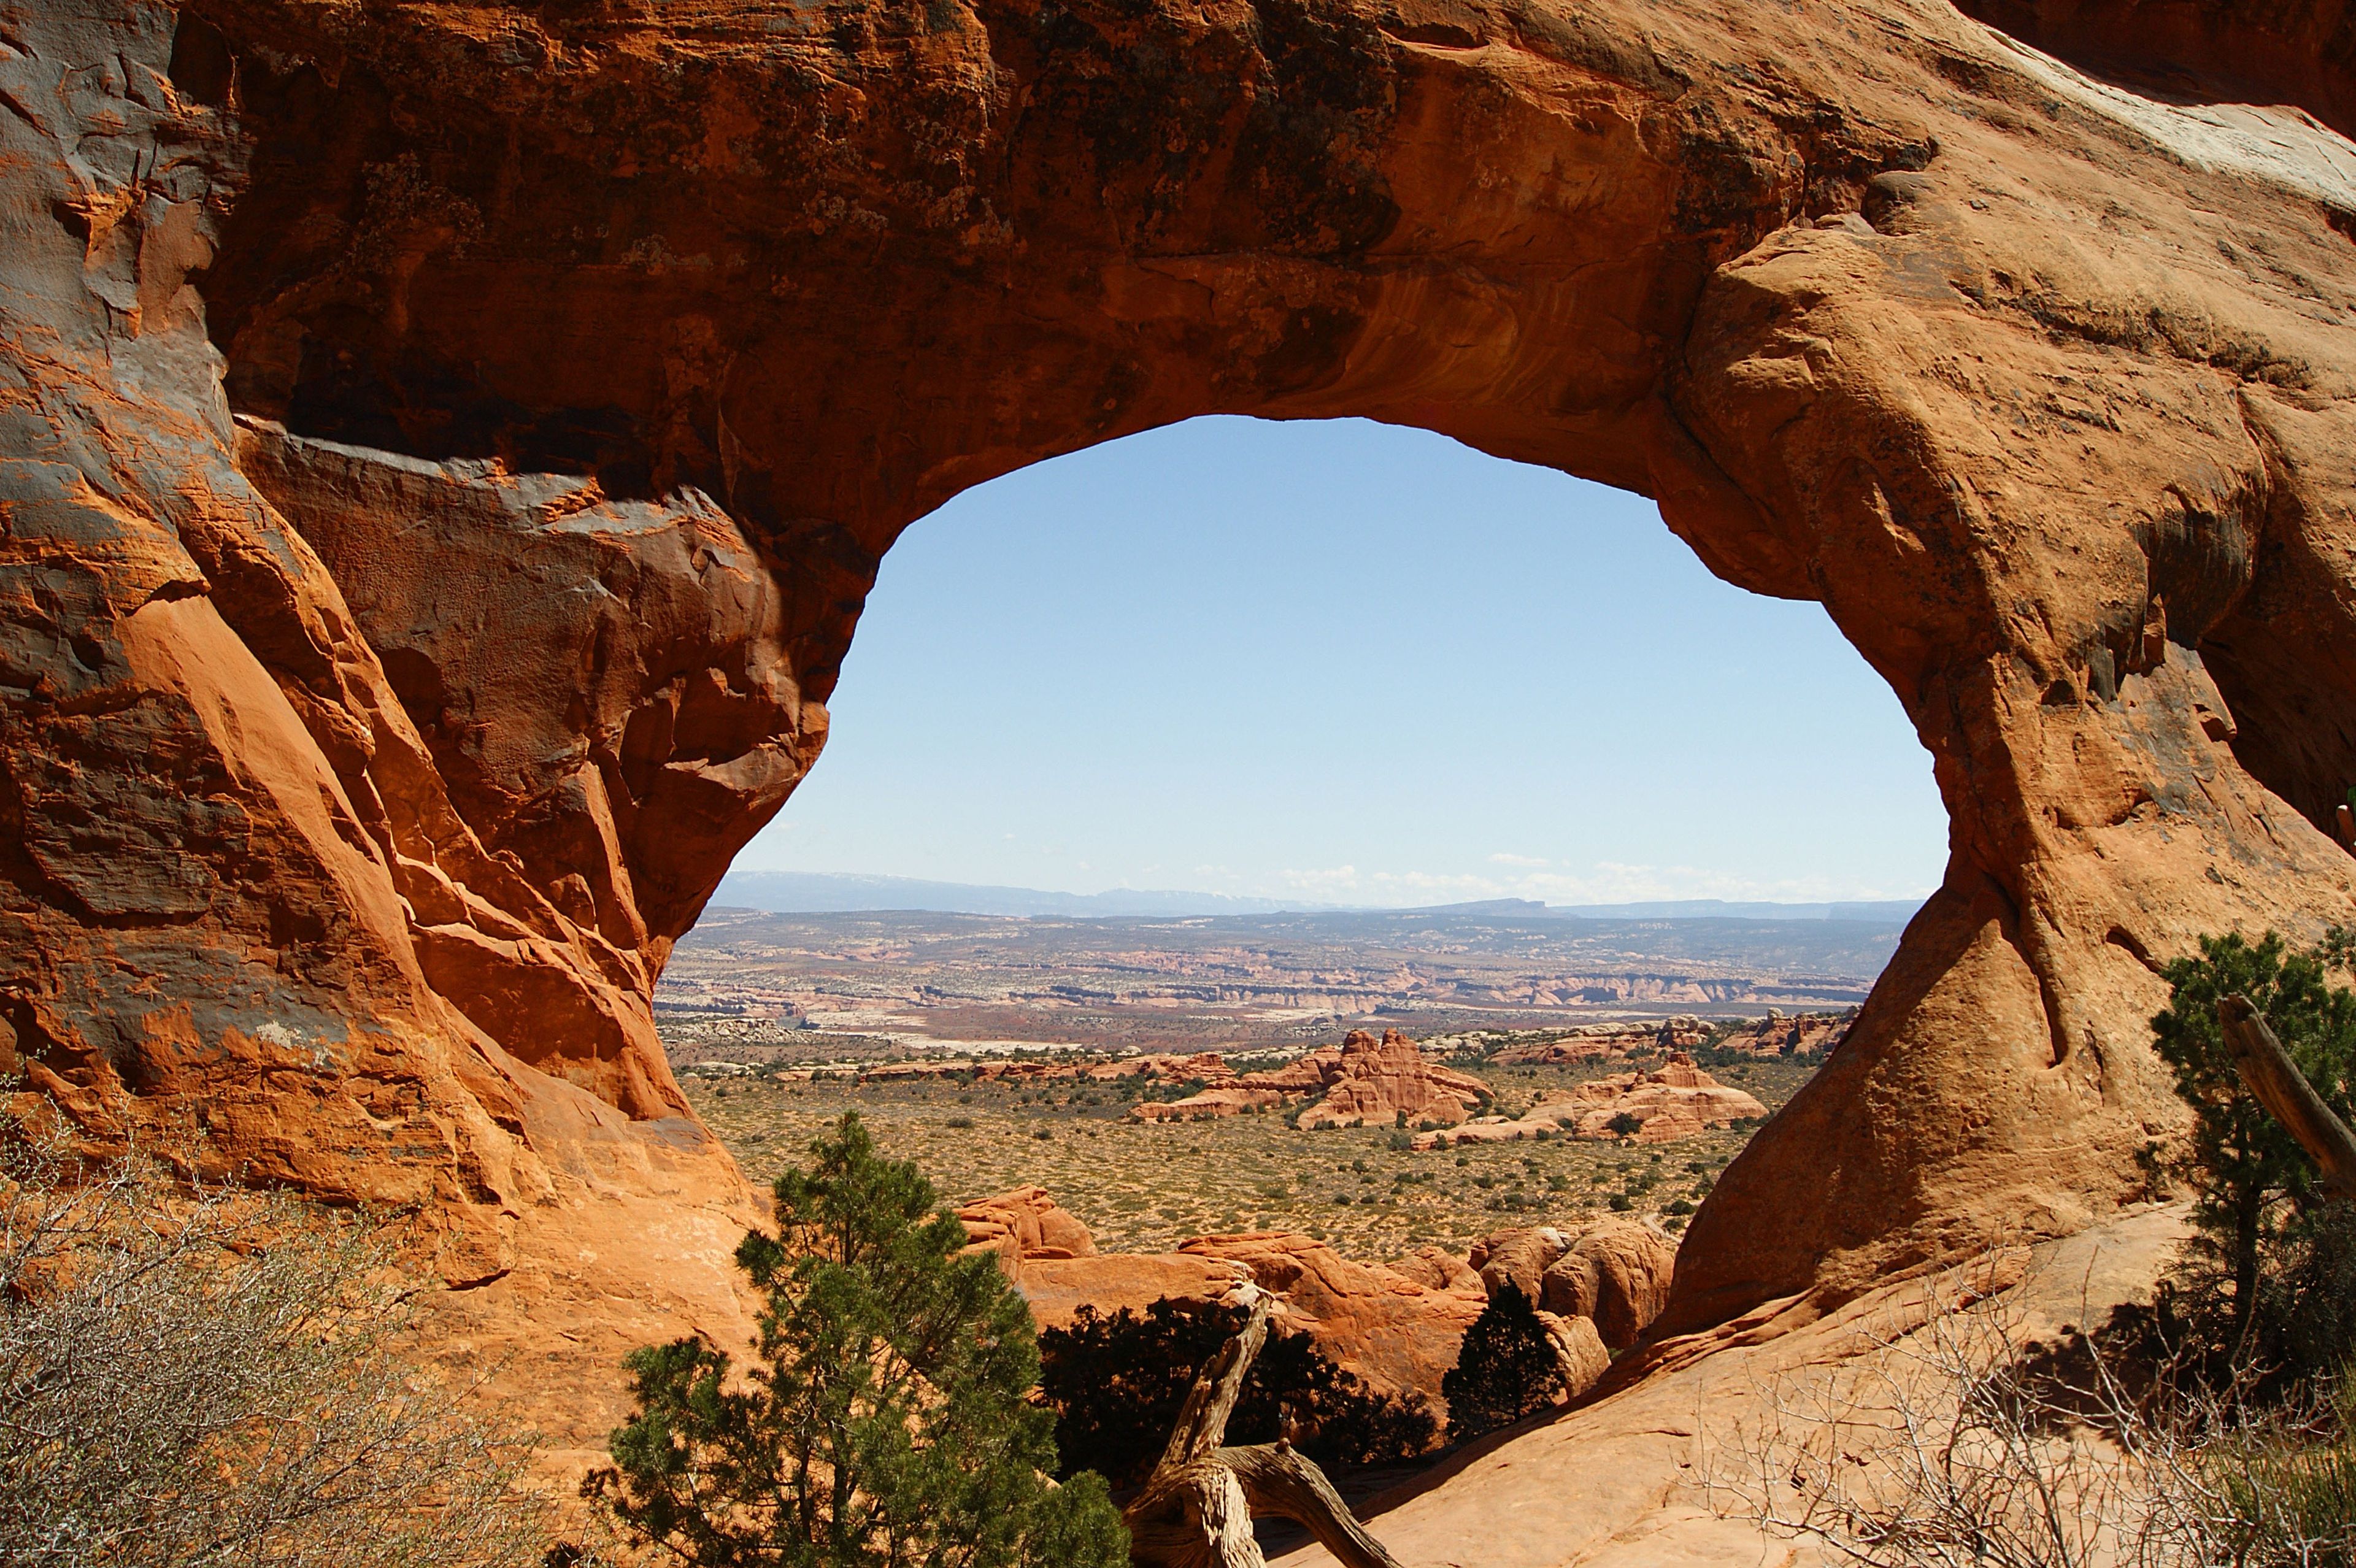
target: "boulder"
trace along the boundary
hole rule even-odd
[[[964,1205],[957,1212],[968,1237],[968,1252],[988,1248],[1012,1262],[1088,1257],[1097,1253],[1092,1234],[1085,1223],[1056,1204],[1043,1187],[1027,1186]]]
[[[1438,1407],[1440,1381],[1454,1363],[1463,1335],[1486,1302],[1479,1283],[1467,1270],[1439,1287],[1427,1283],[1433,1270],[1407,1271],[1345,1259],[1325,1243],[1296,1232],[1257,1232],[1197,1238],[1182,1244],[1182,1256],[1221,1260],[1247,1268],[1258,1285],[1284,1296],[1291,1322],[1304,1328],[1327,1356],[1379,1392],[1395,1395],[1421,1394]]]
[[[1669,1298],[1676,1261],[1676,1245],[1667,1235],[1646,1222],[1611,1219],[1585,1231],[1544,1269],[1536,1300],[1547,1312],[1591,1319],[1606,1346],[1616,1350],[1633,1346],[1661,1312]]]
[[[1486,1296],[1494,1296],[1508,1282],[1517,1285],[1534,1307],[1542,1304],[1541,1282],[1547,1268],[1564,1254],[1570,1243],[1561,1231],[1549,1227],[1515,1227],[1494,1233],[1472,1247],[1468,1264],[1477,1274]]]
[[[1598,1382],[1612,1364],[1612,1353],[1604,1343],[1594,1322],[1585,1316],[1566,1316],[1540,1308],[1537,1315],[1563,1372],[1565,1398],[1577,1398]]]

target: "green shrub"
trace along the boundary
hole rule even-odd
[[[1245,1310],[1232,1306],[1183,1304],[1165,1299],[1153,1302],[1142,1316],[1126,1307],[1108,1316],[1083,1305],[1070,1328],[1042,1331],[1040,1393],[1055,1414],[1058,1447],[1125,1486],[1141,1482],[1159,1457],[1196,1373],[1244,1323]],[[1308,1456],[1327,1467],[1383,1463],[1413,1457],[1431,1447],[1438,1424],[1427,1406],[1375,1393],[1318,1350],[1307,1335],[1277,1333],[1254,1360],[1226,1435],[1230,1444],[1267,1443],[1284,1434]]]
[[[627,1358],[637,1412],[609,1440],[615,1467],[593,1473],[585,1488],[637,1541],[699,1568],[759,1563],[788,1568],[872,1568],[918,1562],[992,1568],[1115,1568],[1128,1560],[1126,1536],[1099,1477],[1081,1475],[1058,1489],[1044,1478],[1056,1465],[1052,1416],[1027,1402],[1040,1366],[1029,1310],[989,1254],[960,1256],[965,1232],[913,1164],[880,1158],[857,1115],[845,1114],[831,1138],[813,1143],[814,1168],[783,1173],[773,1188],[777,1235],[747,1234],[736,1258],[763,1296],[753,1365],[737,1376],[726,1353],[697,1338],[644,1349]]]
[[[1448,1404],[1450,1435],[1460,1440],[1508,1425],[1553,1403],[1563,1386],[1560,1363],[1532,1304],[1517,1285],[1508,1283],[1495,1294],[1466,1332],[1456,1364],[1442,1379],[1442,1394]]]

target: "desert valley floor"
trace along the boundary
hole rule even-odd
[[[1549,1094],[1665,1063],[1664,1023],[1719,1081],[1778,1111],[1820,1063],[1838,1016],[1862,997],[1898,936],[1899,920],[1580,920],[1531,913],[1527,906],[1381,914],[1066,920],[913,912],[786,914],[715,908],[680,944],[657,997],[666,1045],[692,1103],[756,1181],[766,1182],[846,1109],[861,1112],[886,1153],[916,1160],[952,1202],[1036,1184],[1085,1222],[1107,1252],[1162,1252],[1196,1235],[1269,1230],[1304,1232],[1354,1258],[1390,1258],[1429,1243],[1462,1253],[1481,1237],[1516,1224],[1575,1228],[1612,1211],[1652,1216],[1674,1232],[1756,1127],[1738,1121],[1656,1145],[1558,1136],[1418,1149],[1398,1125],[1300,1128],[1277,1113],[1149,1122],[1130,1114],[1141,1094],[1170,1100],[1200,1083],[1178,1066],[1158,1089],[1085,1072],[1139,1059],[1211,1051],[1239,1072],[1270,1068],[1360,1028],[1415,1037],[1426,1056],[1487,1086],[1493,1114],[1515,1117]],[[1790,1054],[1756,1030],[1771,1012],[1821,1021]]]
[[[1385,1260],[1432,1243],[1461,1254],[1483,1235],[1515,1225],[1555,1225],[1570,1232],[1613,1211],[1615,1195],[1675,1231],[1752,1130],[1731,1126],[1655,1148],[1564,1137],[1413,1151],[1388,1128],[1341,1127],[1305,1132],[1265,1114],[1181,1124],[1131,1122],[1123,1101],[1095,1086],[1034,1087],[1020,1081],[862,1080],[847,1070],[820,1082],[689,1076],[690,1100],[757,1183],[808,1157],[809,1144],[846,1109],[860,1112],[886,1154],[915,1160],[953,1204],[1033,1184],[1087,1223],[1100,1247],[1110,1252],[1167,1252],[1194,1235],[1273,1230],[1302,1231],[1351,1257]],[[1629,1070],[1625,1058],[1589,1066],[1467,1067],[1515,1111],[1542,1091]],[[1822,1060],[1815,1056],[1717,1068],[1715,1075],[1779,1109]]]

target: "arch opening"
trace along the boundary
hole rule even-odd
[[[1446,438],[1364,421],[1269,422],[1213,416],[1037,464],[967,491],[903,533],[885,558],[835,693],[827,758],[736,866],[1021,886],[1166,888],[1315,904],[1407,906],[1510,897],[1566,905],[1687,899],[1806,901],[1919,898],[1937,883],[1944,856],[1944,816],[1905,715],[1816,607],[1753,596],[1713,579],[1639,497],[1472,452]]]

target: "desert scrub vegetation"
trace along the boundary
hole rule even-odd
[[[2145,1150],[2154,1185],[2189,1184],[2196,1232],[2147,1306],[2121,1308],[2103,1328],[2055,1348],[2025,1344],[1998,1292],[1955,1288],[1919,1325],[1888,1334],[1846,1374],[1817,1370],[1770,1391],[1765,1422],[1733,1439],[1712,1480],[1760,1520],[1873,1568],[2348,1568],[2356,1563],[2356,1227],[2346,1122],[2356,1055],[2356,997],[2329,980],[2356,955],[2356,937],[2335,928],[2316,949],[2297,950],[2277,935],[2214,937],[2166,968],[2171,1000],[2153,1020],[2156,1044],[2194,1119],[2189,1139]],[[2301,1138],[2277,1116],[2286,1083],[2313,1113]]]
[[[1703,1466],[1716,1506],[1815,1544],[1829,1560],[1881,1568],[2344,1568],[2356,1559],[2356,1451],[2348,1439],[2351,1402],[2345,1382],[2335,1379],[2322,1401],[2259,1402],[2245,1382],[2222,1388],[2144,1362],[2093,1336],[2028,1353],[2004,1304],[1959,1279],[1934,1292],[1920,1325],[1892,1324],[1846,1367],[1810,1367],[1762,1391],[1760,1418],[1727,1435]]]
[[[455,1411],[452,1391],[423,1374],[401,1353],[418,1298],[385,1224],[196,1175],[202,1141],[193,1136],[109,1156],[86,1153],[48,1103],[20,1092],[0,1146],[0,1563],[28,1568],[514,1568],[538,1563],[548,1537],[542,1506],[519,1484],[525,1445],[492,1435]]]
[[[1300,1131],[1277,1114],[1172,1125],[1129,1123],[1120,1087],[978,1081],[865,1082],[847,1070],[819,1083],[756,1075],[683,1078],[690,1101],[756,1181],[766,1182],[845,1111],[858,1110],[882,1152],[915,1162],[958,1203],[1036,1183],[1088,1225],[1104,1252],[1168,1251],[1193,1236],[1258,1230],[1295,1230],[1329,1242],[1348,1257],[1389,1258],[1434,1243],[1460,1253],[1509,1224],[1550,1224],[1575,1231],[1610,1212],[1660,1213],[1672,1228],[1684,1222],[1674,1205],[1697,1203],[1752,1131],[1722,1128],[1677,1145],[1635,1152],[1611,1143],[1561,1137],[1417,1152],[1390,1126]],[[1545,1090],[1566,1087],[1636,1064],[1617,1060],[1587,1065],[1489,1067],[1507,1109],[1518,1111]],[[1814,1058],[1746,1061],[1728,1074],[1772,1108],[1782,1106],[1817,1069]]]
[[[1128,1539],[1100,1476],[1083,1472],[1056,1486],[1053,1414],[1026,1398],[1039,1378],[1039,1349],[1029,1309],[990,1253],[959,1256],[966,1234],[912,1163],[881,1158],[858,1115],[847,1114],[811,1147],[812,1168],[782,1172],[773,1186],[776,1233],[749,1232],[735,1256],[762,1297],[752,1359],[740,1371],[724,1350],[694,1337],[635,1351],[627,1360],[637,1412],[609,1440],[614,1465],[589,1476],[583,1489],[637,1552],[703,1568],[756,1564],[787,1568],[1111,1568],[1129,1560]]]

